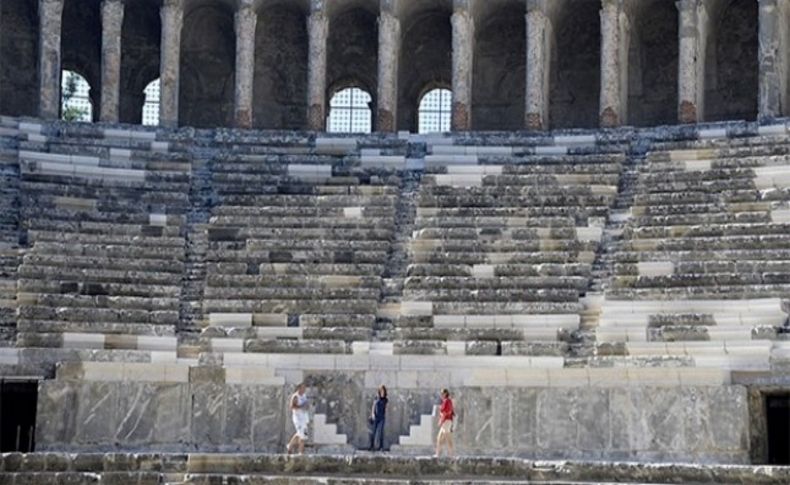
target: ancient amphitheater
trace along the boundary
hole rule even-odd
[[[0,0],[0,483],[14,484],[387,484],[410,480],[422,483],[790,483],[790,454],[790,146],[790,0]],[[286,398],[301,381],[308,383],[313,416],[308,453],[301,458],[281,455],[292,429]],[[436,398],[441,386],[453,390],[457,410],[456,459],[432,459]],[[366,453],[371,396],[380,383],[390,387],[385,454]]]

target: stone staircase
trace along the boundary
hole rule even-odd
[[[327,423],[327,414],[315,413],[312,418],[311,424],[312,428],[312,434],[309,438],[309,443],[311,447],[323,453],[329,452],[332,453],[348,453],[354,449],[348,443],[348,439],[346,435],[338,432],[337,428],[337,424]]]
[[[20,260],[19,237],[19,180],[18,143],[17,138],[19,133],[17,121],[3,117],[0,121],[0,347],[12,346],[16,337],[16,290],[17,268]]]
[[[408,454],[426,454],[430,455],[434,450],[436,437],[438,430],[438,406],[434,406],[431,413],[421,415],[418,423],[409,426],[409,431],[407,435],[400,436],[397,445],[392,447],[393,452]]]

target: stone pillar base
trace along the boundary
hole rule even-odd
[[[697,114],[697,109],[695,105],[689,101],[685,100],[680,103],[679,114],[679,122],[688,124],[691,123],[697,123],[698,119]]]

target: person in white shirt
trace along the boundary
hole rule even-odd
[[[298,448],[299,454],[303,454],[307,437],[307,430],[309,422],[308,401],[306,394],[305,396],[306,387],[303,382],[297,386],[296,390],[291,396],[289,402],[289,407],[292,413],[292,420],[296,431],[290,440],[287,446],[287,454],[292,454],[295,448]]]

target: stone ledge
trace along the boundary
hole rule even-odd
[[[428,457],[355,455],[345,456],[321,456],[313,455],[290,457],[282,455],[172,454],[87,454],[45,453],[29,454],[9,453],[0,455],[3,476],[17,478],[17,483],[23,483],[19,477],[35,473],[50,474],[69,472],[74,473],[96,473],[102,475],[129,473],[136,478],[146,475],[178,474],[194,483],[223,483],[222,477],[237,477],[245,482],[256,483],[256,476],[264,475],[285,476],[323,476],[367,479],[372,476],[381,479],[449,479],[462,480],[474,475],[476,484],[492,480],[517,480],[523,483],[599,483],[603,481],[629,483],[750,483],[754,484],[787,483],[790,479],[790,468],[773,466],[662,463],[648,464],[613,462],[527,460],[518,458],[468,457],[436,460]],[[213,480],[203,480],[211,475]]]

